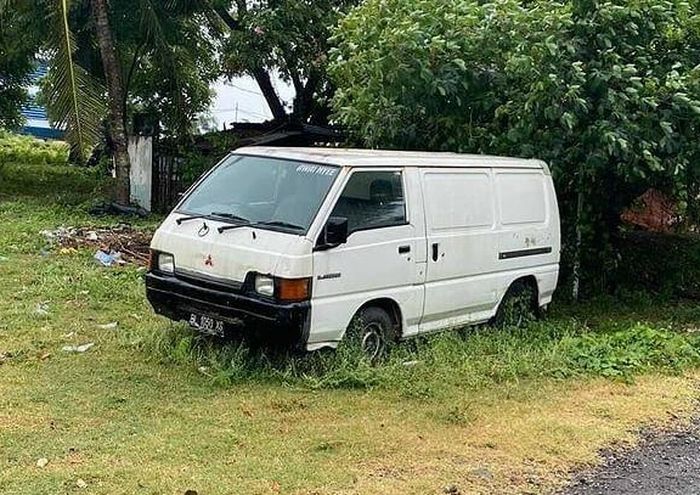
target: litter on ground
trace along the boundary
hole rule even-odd
[[[92,348],[95,344],[93,343],[85,343],[87,344],[77,345],[69,345],[62,347],[62,351],[66,352],[77,353],[83,353],[87,351]]]
[[[49,305],[46,303],[38,303],[34,309],[34,313],[36,316],[43,317],[49,316],[50,312],[49,309]]]
[[[118,323],[116,322],[112,322],[110,323],[97,325],[97,328],[105,330],[114,329],[116,329],[118,325]]]
[[[97,248],[98,252],[95,255],[99,262],[106,266],[111,266],[116,263],[133,263],[144,266],[148,264],[149,254],[149,248],[152,232],[137,229],[127,224],[120,224],[115,226],[98,228],[94,227],[63,227],[53,230],[45,230],[40,232],[52,248],[58,248],[58,253],[65,255],[76,253],[78,248],[89,247]]]

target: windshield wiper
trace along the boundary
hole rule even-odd
[[[263,222],[260,222],[255,225],[276,226],[297,230],[305,230],[305,228],[299,225],[283,221],[267,221]]]
[[[229,225],[220,227],[217,229],[219,233],[222,233],[226,231],[235,229],[243,227],[252,227],[256,225],[248,221],[247,222],[236,224]]]
[[[187,221],[199,219],[208,217],[206,216],[208,215],[194,215],[190,216],[187,216],[179,218],[176,221],[177,225],[181,225],[182,223]]]
[[[243,227],[273,226],[276,226],[291,229],[304,231],[304,227],[292,223],[281,221],[266,221],[253,223],[247,220],[244,222],[233,225],[223,226],[218,228],[219,233],[222,233],[228,230],[231,230]]]
[[[249,224],[250,222],[248,219],[231,213],[219,212],[212,212],[210,215],[224,218]]]

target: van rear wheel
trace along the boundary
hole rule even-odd
[[[346,332],[344,343],[352,352],[357,352],[367,359],[372,363],[377,363],[386,357],[391,346],[395,340],[395,326],[391,316],[382,308],[371,306],[362,309],[354,316]]]
[[[536,319],[537,298],[535,289],[531,285],[521,281],[516,281],[511,286],[503,297],[493,321],[494,325],[498,328],[513,327],[521,328],[525,326]]]

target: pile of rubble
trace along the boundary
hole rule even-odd
[[[153,232],[137,229],[127,224],[120,224],[113,227],[100,228],[86,227],[61,227],[53,231],[46,230],[41,232],[51,246],[58,247],[62,253],[69,253],[81,248],[89,247],[96,248],[95,259],[107,267],[116,264],[132,263],[144,266],[148,264],[149,254],[149,247]]]

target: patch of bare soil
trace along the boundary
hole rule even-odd
[[[149,259],[149,247],[153,232],[149,230],[138,229],[126,224],[121,224],[111,227],[64,227],[51,231],[41,231],[50,244],[60,249],[69,251],[84,248],[93,248],[104,253],[111,254],[121,261],[146,266]]]

